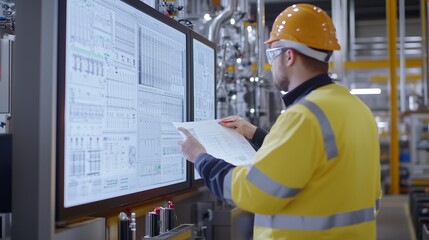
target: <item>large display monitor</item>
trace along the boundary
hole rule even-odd
[[[95,215],[100,212],[185,189],[191,187],[187,174],[187,162],[182,156],[177,142],[183,138],[170,122],[176,121],[180,122],[188,120],[188,110],[189,80],[188,59],[190,30],[139,1],[135,0],[69,0],[60,2],[59,46],[58,145],[57,220],[63,220],[84,215]]]
[[[211,120],[216,118],[216,45],[200,35],[194,32],[191,33],[192,45],[192,69],[191,74],[193,94],[191,93],[193,105],[193,121]],[[197,171],[193,170],[194,174],[194,180],[199,180],[201,178]]]

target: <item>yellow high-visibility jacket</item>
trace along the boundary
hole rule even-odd
[[[231,204],[255,214],[254,239],[316,240],[376,240],[376,224],[375,219],[381,195],[378,128],[371,112],[360,99],[350,94],[349,90],[333,83],[325,73],[310,80],[298,92],[310,92],[302,98],[293,95],[298,101],[290,106],[279,117],[264,140],[253,161],[249,166],[234,166],[208,154],[202,154],[195,160],[195,167],[206,182],[207,187],[218,197]]]
[[[336,84],[328,84],[312,91],[281,114],[266,137],[251,166],[240,166],[229,169],[223,181],[223,198],[230,203],[255,214],[254,239],[317,240],[331,239],[340,240],[376,240],[376,226],[375,219],[381,195],[378,129],[370,109],[345,88]]]

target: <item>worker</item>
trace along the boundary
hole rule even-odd
[[[288,92],[282,97],[287,109],[278,118],[268,133],[237,116],[226,117],[220,122],[223,126],[235,129],[259,147],[254,158],[248,166],[235,166],[207,154],[205,148],[184,128],[179,129],[187,138],[179,143],[183,154],[188,160],[195,163],[195,167],[204,180],[208,189],[223,201],[255,214],[254,227],[254,239],[285,239],[298,240],[319,239],[376,240],[376,216],[381,195],[378,128],[370,109],[358,98],[351,94],[347,88],[333,82],[328,73],[328,61],[334,50],[340,50],[340,46],[336,38],[336,31],[331,19],[321,8],[308,4],[296,4],[285,9],[275,20],[269,38],[265,43],[271,46],[266,51],[268,63],[272,65],[273,83],[280,90]]]

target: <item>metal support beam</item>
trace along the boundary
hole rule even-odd
[[[371,69],[382,68],[386,68],[390,67],[390,63],[388,59],[383,59],[379,60],[364,60],[348,61],[344,62],[344,65],[345,69]],[[412,68],[421,67],[422,63],[421,59],[413,58],[409,58],[411,59],[405,59],[405,67],[408,68]],[[399,65],[399,61],[397,58],[395,66],[398,67]]]
[[[397,86],[396,65],[397,61],[396,50],[397,28],[396,30],[397,22],[397,0],[386,0],[387,29],[388,36],[389,68],[389,73],[390,83],[389,87],[390,99],[390,145],[390,194],[399,194],[399,147],[398,124],[398,119]]]

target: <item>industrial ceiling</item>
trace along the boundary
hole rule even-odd
[[[355,11],[356,21],[365,20],[380,20],[386,18],[386,0],[349,0],[349,5],[354,6]],[[280,0],[265,0],[265,20],[267,26],[271,26],[275,19],[278,14],[287,7],[293,4],[300,3],[308,3],[316,5],[320,7],[326,11],[330,14],[331,10],[332,0],[310,0],[302,1]],[[405,0],[405,12],[406,18],[419,18],[420,14],[420,0]],[[252,12],[256,12],[256,0],[250,0],[252,8]]]

